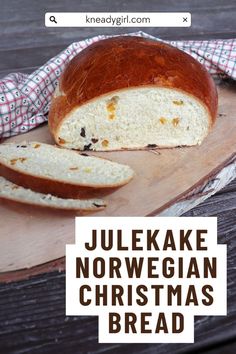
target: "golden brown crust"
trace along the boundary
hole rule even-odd
[[[20,172],[15,169],[0,163],[0,176],[4,177],[10,181],[25,188],[28,188],[34,191],[46,194],[51,194],[58,197],[65,198],[79,199],[98,198],[102,198],[100,197],[111,193],[116,190],[123,185],[129,182],[131,178],[123,183],[122,185],[116,186],[96,187],[83,186],[69,183],[63,183],[62,181],[52,180],[34,175],[30,175],[26,173]]]
[[[57,132],[60,125],[68,113],[79,106],[97,97],[117,90],[134,87],[147,86],[167,87],[183,91],[195,97],[203,103],[207,108],[210,114],[210,125],[214,124],[217,114],[218,99],[216,87],[211,77],[205,68],[197,61],[189,55],[176,48],[161,42],[144,38],[131,36],[120,36],[99,41],[89,46],[73,58],[64,71],[60,80],[60,90],[63,95],[53,98],[49,114],[49,126],[53,136],[57,141]]]

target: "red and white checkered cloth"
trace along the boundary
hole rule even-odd
[[[58,83],[58,80],[67,63],[77,54],[82,50],[91,44],[100,40],[111,36],[100,35],[95,37],[78,42],[73,43],[63,51],[51,59],[45,64],[29,75],[19,73],[9,74],[0,81],[0,138],[5,138],[29,131],[47,120],[47,115],[52,95]],[[164,41],[186,52],[203,64],[212,75],[216,75],[224,78],[228,77],[236,80],[236,39],[229,39],[225,40],[195,41]],[[147,38],[158,39],[141,31],[130,35],[142,36]]]

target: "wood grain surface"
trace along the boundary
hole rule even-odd
[[[156,215],[181,199],[196,187],[203,184],[229,163],[232,159],[236,158],[236,90],[231,86],[222,84],[218,87],[219,95],[219,108],[220,114],[214,127],[201,146],[172,149],[162,149],[155,151],[132,151],[93,153],[93,155],[101,156],[122,163],[130,165],[135,172],[135,178],[127,185],[121,188],[104,198],[108,205],[104,210],[94,213],[86,214],[93,216],[141,216]],[[0,240],[0,272],[6,272],[36,266],[64,256],[66,243],[74,243],[74,218],[75,214],[71,214],[37,208],[27,207],[21,204],[16,205],[3,200],[0,204],[0,212],[2,219],[2,236]],[[5,141],[21,142],[23,138],[32,141],[53,143],[46,124],[26,134],[11,138]],[[220,136],[224,136],[223,141]]]
[[[119,344],[107,345],[97,345],[97,319],[93,317],[65,317],[65,277],[63,272],[53,272],[33,277],[28,280],[0,285],[0,353],[138,353],[193,353],[232,354],[236,352],[236,308],[235,304],[236,292],[236,260],[235,256],[236,248],[236,184],[234,180],[229,186],[186,214],[190,216],[218,216],[219,242],[228,244],[228,317],[197,317],[195,321],[195,344],[188,345],[180,344],[163,344],[123,345]],[[155,28],[145,29],[149,33],[163,38],[174,39],[190,39],[229,38],[236,37],[236,4],[234,0],[225,1],[221,0],[184,0],[180,2],[175,0],[150,0],[146,3],[142,0],[117,0],[111,1],[89,0],[68,0],[64,2],[55,1],[1,0],[0,23],[1,34],[0,45],[0,77],[13,71],[30,72],[71,43],[80,39],[102,33],[118,33],[131,32],[130,29],[87,28],[81,29],[62,29],[44,28],[44,11],[188,11],[192,12],[192,27],[188,29]]]

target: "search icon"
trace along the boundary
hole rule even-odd
[[[50,16],[49,19],[50,21],[55,23],[56,25],[57,23],[55,16]]]

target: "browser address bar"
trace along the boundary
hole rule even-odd
[[[149,13],[147,12],[125,13],[109,12],[111,13],[91,12],[71,12],[73,13],[65,12],[45,13],[45,26],[48,27],[191,27],[191,14],[188,12],[153,12]]]

